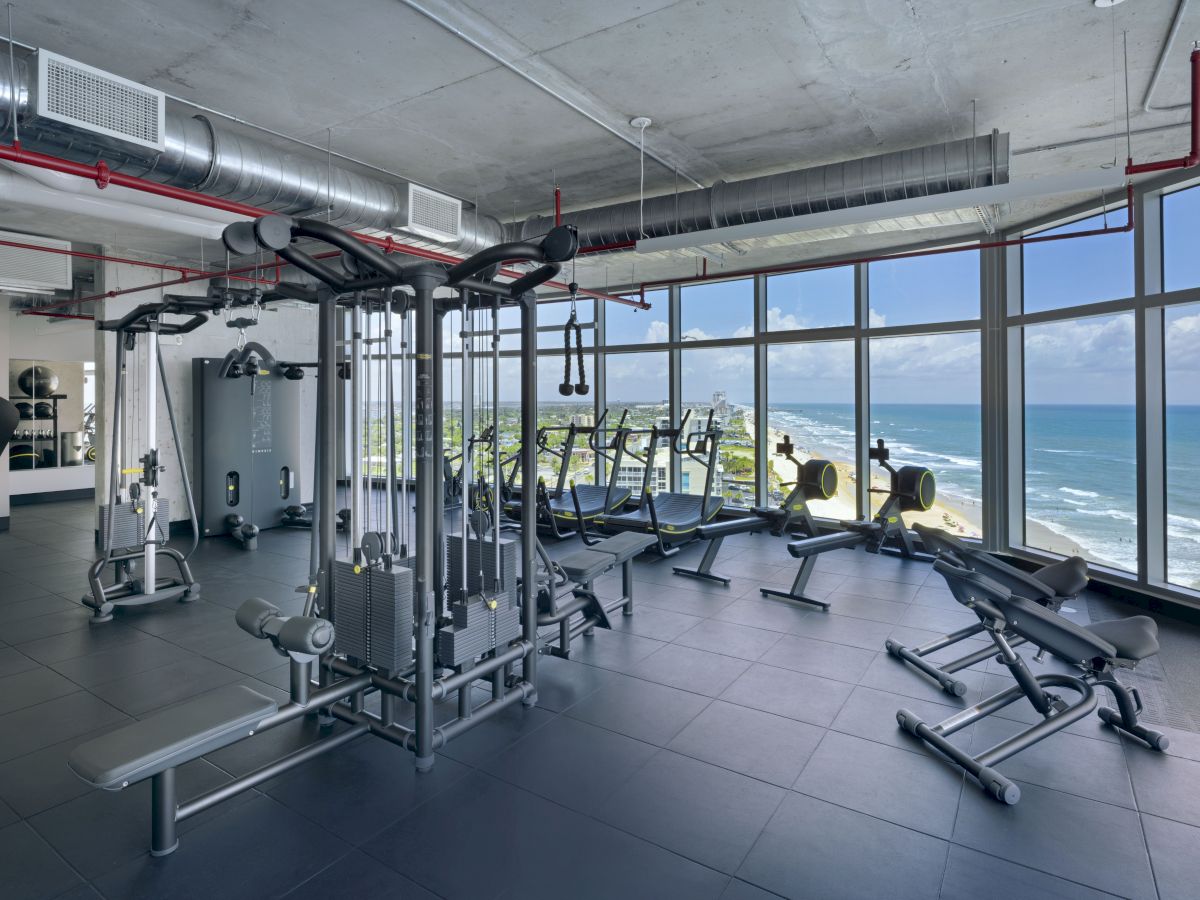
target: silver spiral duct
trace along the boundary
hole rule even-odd
[[[0,121],[10,130],[15,95],[21,142],[26,148],[92,165],[102,158],[115,171],[287,214],[328,217],[332,224],[395,232],[407,242],[428,249],[468,255],[503,240],[503,227],[497,219],[464,209],[458,241],[442,242],[407,232],[408,184],[380,180],[313,157],[287,152],[200,115],[194,115],[168,100],[164,133],[165,149],[160,152],[38,117],[34,114],[37,85],[35,56],[17,58],[15,90],[6,61],[0,67]]]
[[[993,134],[735,182],[719,182],[708,188],[646,198],[640,208],[638,200],[563,214],[563,222],[577,226],[581,246],[593,247],[745,224],[1000,184],[1008,182],[1009,146],[1008,134]],[[510,237],[523,239],[545,232],[553,223],[551,217],[535,216],[511,227]]]
[[[312,156],[290,153],[167,101],[163,151],[140,148],[133,144],[36,116],[35,56],[25,54],[16,60],[14,85],[5,64],[0,61],[0,121],[11,132],[14,103],[22,142],[27,148],[93,165],[102,158],[114,170],[287,214],[328,217],[332,224],[395,232],[412,246],[467,255],[507,239],[526,240],[546,232],[554,223],[550,216],[534,216],[507,226],[472,209],[463,209],[458,239],[443,242],[408,231],[408,184],[380,180]],[[650,237],[659,237],[1005,183],[1008,179],[1009,135],[993,134],[735,182],[678,193],[633,201],[567,213],[563,221],[577,226],[582,247],[600,247]]]

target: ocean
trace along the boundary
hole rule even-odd
[[[1031,405],[1026,408],[1026,517],[1079,545],[1088,558],[1135,572],[1137,565],[1136,520],[1135,413],[1133,406]],[[930,404],[873,404],[871,438],[884,437],[895,463],[925,465],[936,474],[940,494],[949,502],[959,501],[968,517],[982,496],[980,453],[980,407],[973,405]],[[1168,580],[1178,584],[1200,587],[1200,474],[1200,406],[1170,406],[1167,411],[1168,527]],[[852,461],[854,454],[854,412],[852,404],[772,404],[767,413],[770,427],[789,433],[799,449],[837,461]]]

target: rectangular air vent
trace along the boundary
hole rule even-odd
[[[38,67],[37,115],[97,134],[161,151],[165,148],[165,97],[163,93],[87,65],[44,50],[38,50]]]
[[[71,257],[62,254],[0,244],[0,289],[38,293],[49,293],[55,290],[72,290],[72,278]],[[0,241],[10,242],[60,250],[71,250],[70,242],[17,233],[0,231]]]
[[[457,199],[411,183],[408,186],[408,222],[403,226],[406,230],[438,241],[449,242],[458,240],[460,236],[462,203]]]

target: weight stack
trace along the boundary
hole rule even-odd
[[[364,664],[394,674],[408,670],[413,664],[413,574],[410,569],[394,565],[390,568],[358,567],[351,562],[335,561],[333,565],[333,616],[336,633],[335,651]]]
[[[502,649],[522,634],[520,607],[500,601],[494,609],[489,608],[487,600],[477,598],[468,601],[452,604],[451,611],[453,624],[437,631],[437,655],[440,664],[447,667],[456,667],[471,662],[480,656],[497,649]]]
[[[480,540],[472,536],[467,539],[467,589],[465,598],[462,591],[463,541],[462,535],[451,534],[447,538],[447,582],[450,597],[457,602],[478,595],[497,596],[502,606],[516,607],[517,603],[518,551],[519,543],[516,539],[502,537],[495,543],[490,537]],[[499,559],[499,591],[495,588],[497,555]]]
[[[116,505],[113,517],[113,529],[110,541],[109,528],[109,504],[100,505],[98,513],[99,544],[101,551],[129,549],[144,546],[146,529],[145,508],[143,503],[130,501]],[[169,532],[169,500],[160,497],[157,501],[156,527],[159,544],[167,543]]]

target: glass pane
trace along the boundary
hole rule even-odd
[[[838,494],[829,500],[809,502],[814,515],[837,519],[856,519],[855,482],[854,347],[851,341],[775,345],[768,348],[768,444],[767,451],[769,505],[777,505],[783,501],[797,477],[795,465],[774,451],[786,434],[795,446],[794,456],[801,462],[814,458],[828,459],[834,463],[838,473]]]
[[[767,278],[767,329],[772,331],[795,330],[852,325],[854,321],[854,266],[837,267],[771,276]]]
[[[649,429],[652,425],[669,423],[669,360],[666,351],[648,353],[612,354],[606,357],[606,390],[608,421],[614,425],[621,419],[624,410],[628,409],[627,425],[636,429]],[[625,454],[618,475],[617,485],[629,488],[636,499],[639,495],[645,473],[645,465]],[[656,448],[652,484],[654,491],[669,490],[669,448]],[[629,439],[628,446],[644,457],[649,447],[648,435]],[[606,462],[606,479],[612,471]],[[605,437],[611,439],[613,433],[607,429]]]
[[[711,496],[722,496],[732,505],[751,506],[755,504],[754,369],[752,348],[747,347],[685,350],[681,355],[681,387],[682,413],[690,412],[687,430],[691,435],[703,431],[711,409],[714,424],[724,432],[718,444],[717,471],[712,473]],[[681,489],[683,493],[704,494],[709,472],[706,463],[709,454],[701,452],[694,456],[684,455],[681,459]]]
[[[569,433],[569,426],[573,421],[577,426],[590,427],[595,419],[594,356],[590,352],[584,355],[584,374],[588,392],[584,394],[563,395],[560,390],[563,380],[561,356],[540,356],[538,360],[538,426],[554,430],[547,432],[547,444],[556,451],[562,452]],[[588,445],[588,435],[577,435],[571,447],[567,467],[567,478],[581,484],[592,484],[595,480],[595,457]],[[561,463],[560,458],[549,452],[542,452],[538,460],[538,473],[552,490],[557,484]],[[578,379],[577,362],[572,354],[570,385],[574,387]]]
[[[669,338],[669,301],[668,290],[646,292],[645,299],[651,306],[650,310],[608,301],[605,310],[606,345],[665,343]]]
[[[1025,544],[1065,555],[1079,555],[1097,564],[1137,571],[1136,498],[1134,324],[1132,313],[1059,322],[1025,328],[1024,342],[1025,412]]]
[[[928,512],[904,512],[904,519],[909,525],[918,522],[972,538],[982,534],[982,486],[980,405],[981,365],[979,332],[877,338],[870,342],[871,442],[882,437],[891,452],[890,461],[897,469],[904,465],[924,466],[934,472],[937,488],[936,502]],[[888,489],[889,477],[879,465],[872,465],[871,486]],[[872,493],[872,512],[878,509],[886,495]]]
[[[685,286],[681,292],[681,332],[683,340],[702,340],[733,337],[749,337],[753,335],[753,302],[754,288],[752,279],[742,279],[737,281],[717,282]]]
[[[1128,297],[1134,294],[1133,249],[1133,233],[1117,233],[1105,235],[1027,245],[1023,246],[1024,311],[1033,312]],[[1098,215],[1040,233],[1044,235],[1065,234],[1105,227],[1104,217]],[[1108,214],[1108,226],[1121,226],[1127,221],[1126,210],[1120,209]]]
[[[1191,188],[1166,195],[1162,198],[1164,290],[1172,291],[1200,286],[1200,256],[1195,251],[1195,237],[1200,227],[1200,188]]]
[[[870,304],[869,323],[871,327],[903,325],[933,322],[977,319],[980,315],[979,251],[963,251],[938,255],[869,263],[868,287]]]
[[[1194,488],[1200,481],[1200,341],[1200,303],[1168,309],[1165,314],[1166,443],[1167,487],[1167,577],[1170,582],[1200,589],[1200,497]]]
[[[564,345],[563,327],[570,316],[570,302],[556,302],[538,304],[538,349],[562,349]],[[580,336],[585,347],[593,347],[595,334],[594,323],[594,301],[579,300],[576,305],[578,323],[582,326]],[[541,331],[544,326],[558,326],[552,331]],[[573,333],[570,338],[572,347],[575,347],[575,337]]]

